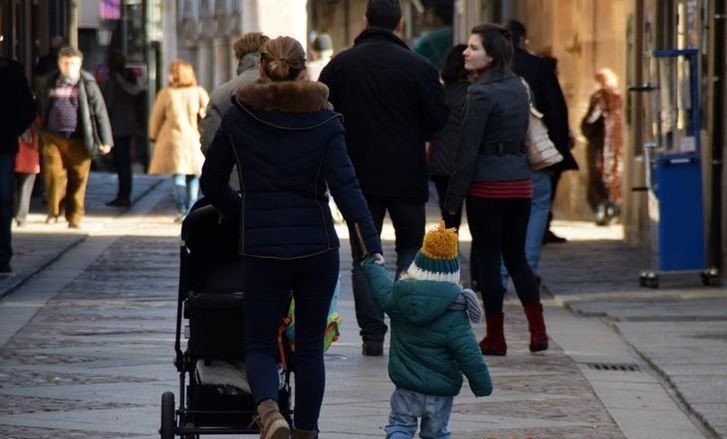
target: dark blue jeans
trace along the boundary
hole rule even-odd
[[[323,354],[323,340],[329,308],[338,278],[339,268],[339,253],[336,249],[319,255],[293,260],[284,260],[248,257],[243,260],[245,301],[245,336],[247,375],[256,404],[267,399],[278,401],[279,377],[275,360],[277,351],[277,333],[281,319],[287,312],[288,298],[292,290],[295,301],[295,329],[296,333],[295,354],[295,406],[294,421],[296,429],[316,431],[325,387],[325,372]]]
[[[426,218],[424,203],[418,203],[406,200],[376,197],[364,194],[377,231],[381,234],[384,217],[388,211],[395,230],[395,250],[397,254],[396,267],[396,277],[398,278],[401,272],[406,270],[413,261],[423,241]],[[364,342],[371,341],[383,341],[387,328],[384,322],[384,314],[374,299],[369,287],[367,278],[360,264],[363,258],[363,254],[354,229],[349,226],[349,232],[352,254],[352,286],[355,304],[357,322],[361,329],[360,334]]]
[[[9,263],[12,256],[11,227],[14,211],[15,186],[14,181],[15,153],[0,153],[0,267]]]
[[[132,136],[124,136],[122,137],[114,137],[113,157],[118,177],[118,186],[117,199],[124,200],[130,200],[132,189],[131,147]]]

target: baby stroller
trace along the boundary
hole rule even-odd
[[[244,292],[239,291],[242,279],[236,241],[230,236],[238,236],[234,229],[240,225],[237,221],[221,217],[218,211],[202,198],[195,205],[182,224],[180,255],[180,275],[176,322],[175,365],[179,373],[179,407],[175,406],[174,392],[165,392],[161,399],[161,439],[169,439],[180,436],[186,439],[198,438],[204,434],[258,434],[259,430],[252,419],[257,413],[244,370]],[[293,356],[292,347],[286,336],[286,316],[282,316],[278,339],[280,386],[278,403],[282,414],[292,423],[290,375],[293,369]],[[188,343],[184,349],[181,340],[183,330]]]

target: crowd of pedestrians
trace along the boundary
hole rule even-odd
[[[436,29],[419,38],[412,51],[401,38],[402,10],[398,0],[368,0],[364,28],[350,47],[334,56],[331,36],[316,34],[309,63],[302,44],[289,36],[272,39],[259,32],[244,35],[233,44],[238,74],[209,94],[198,85],[192,65],[183,59],[171,63],[167,86],[156,95],[146,131],[154,147],[148,173],[172,176],[179,222],[183,222],[201,192],[223,216],[241,218],[238,241],[245,305],[246,366],[263,438],[316,438],[325,385],[323,337],[328,311],[339,276],[339,243],[329,202],[330,194],[348,225],[352,256],[352,288],[364,356],[382,356],[386,331],[385,312],[391,323],[389,373],[394,384],[387,438],[411,438],[421,421],[422,437],[447,437],[453,397],[460,392],[464,372],[476,397],[489,395],[494,388],[482,355],[507,355],[502,302],[510,276],[527,318],[532,353],[549,349],[539,290],[538,264],[542,243],[564,241],[549,230],[553,200],[562,172],[579,169],[572,155],[573,137],[568,127],[568,113],[553,60],[528,53],[526,27],[518,21],[474,26],[466,44],[451,47],[452,2],[437,3],[427,14]],[[128,208],[132,191],[132,143],[145,129],[145,91],[120,54],[111,54],[109,78],[102,90],[92,75],[81,69],[83,53],[54,39],[51,53],[37,64],[44,76],[36,85],[36,103],[19,63],[0,57],[0,84],[19,104],[10,113],[4,105],[0,138],[0,217],[0,276],[11,273],[10,225],[14,217],[19,226],[26,221],[30,193],[42,158],[49,223],[58,222],[63,212],[70,228],[78,228],[84,216],[84,199],[92,158],[112,151],[119,182],[117,196],[106,204]],[[598,219],[619,215],[620,98],[608,70],[595,75],[599,85],[581,127],[589,142],[589,199]],[[294,423],[290,426],[278,408],[277,329],[291,291],[296,303],[296,382]],[[549,168],[532,171],[528,158],[528,128],[534,109],[541,113],[550,138],[563,159]],[[464,210],[472,237],[470,290],[461,287],[458,236]],[[393,281],[386,272],[380,236],[387,211],[395,231],[396,270]],[[424,233],[430,179],[436,188],[442,221],[437,230]],[[483,313],[476,292],[483,298],[486,335],[478,344],[469,323],[480,323]]]

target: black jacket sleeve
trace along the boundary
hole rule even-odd
[[[351,236],[350,240],[359,240],[365,254],[382,253],[382,249],[378,233],[374,226],[366,201],[361,191],[353,166],[347,152],[343,128],[338,120],[336,123],[338,127],[328,143],[323,160],[323,174],[332,195],[344,218],[356,231],[359,236]]]
[[[457,211],[462,204],[476,168],[477,156],[491,112],[491,105],[488,101],[485,93],[474,86],[469,89],[465,105],[462,125],[457,143],[457,149],[454,170],[449,182],[445,204],[445,208],[449,211]]]
[[[108,114],[103,95],[98,85],[95,81],[85,81],[86,91],[88,99],[88,103],[96,117],[96,123],[98,130],[98,134],[102,144],[106,145],[113,146],[113,139],[109,116]]]
[[[200,180],[200,184],[202,191],[214,207],[218,209],[225,216],[231,217],[241,209],[241,195],[229,186],[229,177],[235,162],[234,147],[223,124],[217,131],[213,141],[208,150],[204,163]]]
[[[420,76],[420,103],[423,115],[422,126],[425,130],[424,137],[428,140],[432,138],[437,131],[444,127],[447,122],[449,110],[446,104],[444,91],[435,69],[427,65],[427,69],[422,72]]]
[[[550,137],[558,150],[562,152],[569,150],[569,137],[568,110],[559,82],[554,70],[544,62],[540,62],[540,69],[543,80],[543,84],[542,91],[543,95],[540,101],[542,108],[537,108],[544,114],[543,121],[547,128]]]
[[[17,85],[17,102],[17,115],[18,117],[16,129],[17,136],[21,135],[30,125],[35,118],[36,112],[36,106],[30,86],[21,67],[15,73],[16,79],[11,82]]]

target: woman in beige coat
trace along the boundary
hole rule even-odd
[[[158,93],[149,124],[149,136],[154,145],[149,174],[172,175],[177,201],[178,214],[177,221],[181,222],[197,198],[199,187],[199,177],[204,159],[200,149],[200,135],[197,122],[202,119],[209,100],[207,92],[197,84],[193,68],[187,61],[177,60],[170,66],[169,85]]]

